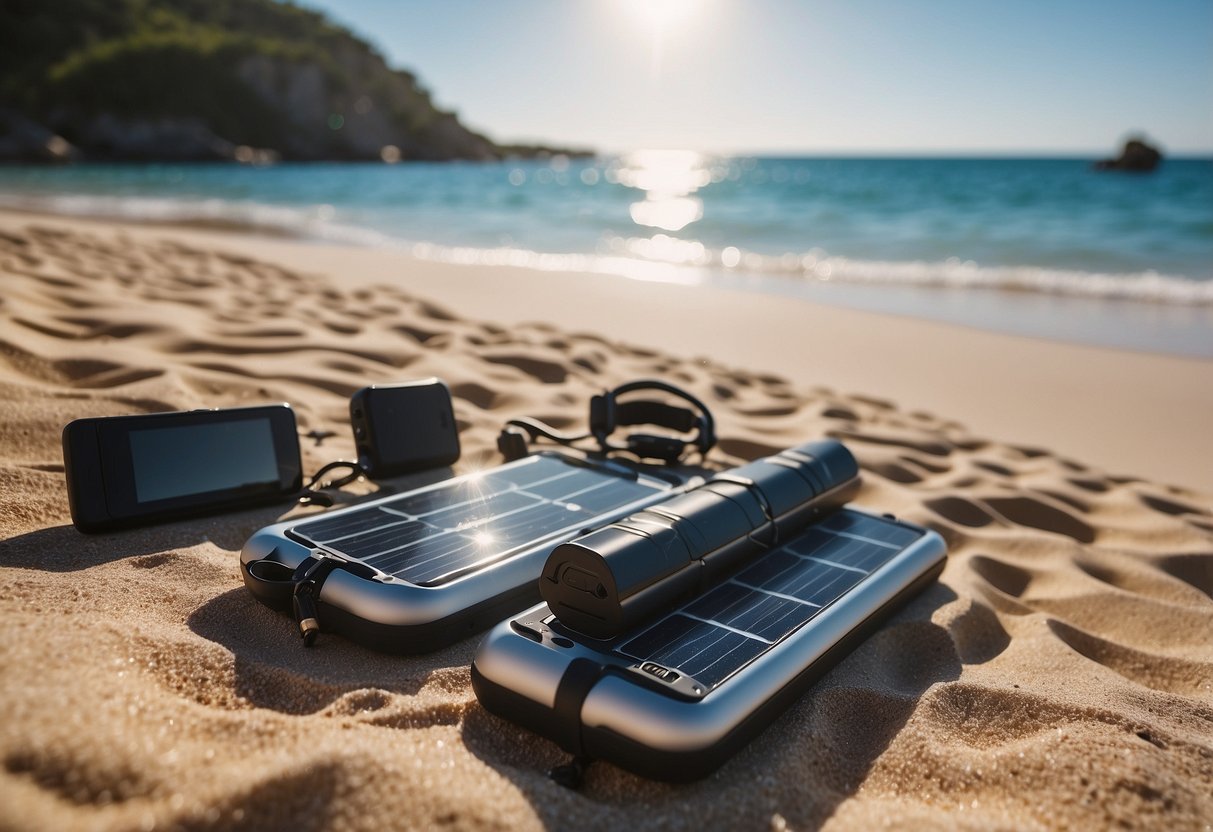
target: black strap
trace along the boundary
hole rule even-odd
[[[689,432],[697,426],[698,416],[690,409],[651,400],[637,400],[617,404],[615,413],[616,425],[623,426],[642,424],[651,424],[683,432]]]
[[[603,669],[601,665],[587,658],[576,658],[569,665],[563,674],[556,690],[553,711],[553,721],[556,731],[554,738],[561,747],[577,756],[583,756],[581,712],[584,701],[601,676]]]
[[[587,658],[577,658],[572,661],[566,669],[557,687],[553,709],[553,723],[556,729],[554,738],[560,747],[574,755],[569,762],[555,766],[547,773],[554,782],[574,790],[581,786],[586,768],[591,761],[583,749],[581,712],[585,699],[604,671],[601,665]]]

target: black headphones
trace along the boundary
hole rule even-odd
[[[542,422],[529,418],[513,419],[507,422],[498,438],[498,449],[508,461],[518,459],[529,454],[528,443],[542,437],[562,445],[574,447],[576,442],[593,438],[599,447],[591,453],[606,454],[625,451],[643,459],[658,459],[669,465],[675,464],[690,447],[704,457],[716,442],[714,420],[706,405],[687,391],[668,383],[656,380],[637,380],[590,398],[589,433],[574,435],[561,433]],[[634,433],[627,435],[623,444],[611,443],[610,436],[617,428],[634,425],[655,425],[685,434],[694,433],[691,437]],[[667,393],[690,404],[691,409],[649,399],[620,402],[618,398],[639,390],[655,390]]]

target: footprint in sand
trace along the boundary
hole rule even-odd
[[[946,496],[925,501],[924,505],[933,512],[948,521],[970,528],[981,528],[987,526],[994,521],[994,517],[975,502],[959,496]]]

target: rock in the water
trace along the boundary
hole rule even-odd
[[[1134,138],[1128,140],[1117,158],[1098,161],[1094,166],[1096,170],[1105,170],[1135,172],[1150,172],[1156,169],[1162,159],[1162,155],[1160,151],[1142,139]]]

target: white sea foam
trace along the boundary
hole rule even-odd
[[[342,244],[403,248],[419,258],[443,262],[617,274],[637,279],[691,284],[710,281],[715,274],[766,275],[817,283],[880,284],[936,288],[997,290],[1080,297],[1196,305],[1213,304],[1213,281],[1155,272],[1109,273],[1044,267],[983,265],[954,258],[941,261],[891,261],[851,259],[813,250],[801,254],[763,255],[732,246],[712,250],[699,242],[658,234],[652,237],[606,239],[595,253],[549,253],[513,247],[462,247],[410,241],[372,229],[335,221],[331,205],[285,206],[251,201],[86,195],[0,194],[0,207],[149,222],[223,225]]]
[[[729,247],[715,252],[696,242],[678,241],[669,245],[646,246],[626,245],[623,252],[608,251],[596,254],[551,254],[515,248],[478,248],[442,246],[426,243],[413,245],[412,253],[420,258],[454,263],[520,267],[562,271],[589,271],[624,275],[637,279],[681,283],[696,283],[708,281],[713,273],[770,275],[819,283],[879,284],[958,289],[987,289],[1079,297],[1184,304],[1213,304],[1213,282],[1149,271],[1116,274],[1026,266],[984,266],[954,258],[943,261],[867,261],[827,255],[816,251],[800,255],[768,256]]]
[[[0,194],[0,208],[139,222],[220,226],[348,244],[368,246],[400,245],[400,241],[372,229],[334,222],[334,209],[326,204],[298,207],[248,201],[217,199],[184,199],[95,195]]]

